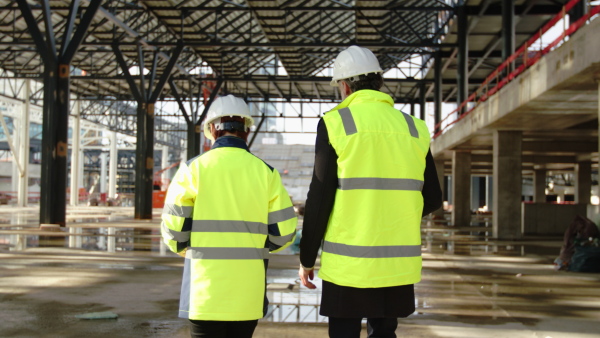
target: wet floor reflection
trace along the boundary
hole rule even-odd
[[[322,284],[322,280],[316,277],[313,283],[317,286],[317,290],[311,290],[301,286],[300,282],[297,275],[297,270],[281,270],[269,269],[267,277],[267,296],[269,299],[269,305],[267,314],[261,321],[297,323],[310,323],[327,322],[327,317],[319,315],[319,310]]]
[[[436,317],[439,321],[448,316],[465,319],[465,323],[476,321],[493,325],[516,321],[524,325],[533,325],[541,318],[600,319],[600,276],[596,274],[580,274],[553,271],[552,260],[560,253],[561,237],[531,237],[518,241],[502,241],[494,239],[492,233],[491,218],[475,216],[470,227],[452,227],[447,220],[425,220],[422,226],[423,280],[416,285],[416,314],[410,317],[415,319]],[[108,257],[123,259],[124,263],[104,261],[91,264],[60,261],[50,257],[31,262],[31,266],[76,267],[91,267],[104,270],[125,270],[150,269],[181,270],[182,261],[166,249],[160,238],[159,217],[149,222],[131,220],[132,209],[112,211],[96,218],[91,210],[76,210],[69,214],[69,227],[48,231],[38,229],[36,210],[19,213],[7,213],[0,208],[0,251],[13,253],[37,247],[65,248],[115,254]],[[300,286],[296,270],[290,268],[298,265],[297,249],[289,248],[271,261],[285,261],[285,268],[269,268],[267,294],[270,301],[267,315],[262,321],[311,323],[326,322],[327,318],[318,315],[321,293],[321,280],[316,278],[317,290],[310,290]],[[142,257],[173,258],[174,263],[152,265],[128,262],[130,255],[117,256],[122,252],[133,252]]]

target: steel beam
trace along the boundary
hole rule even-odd
[[[216,97],[223,83],[223,79],[219,78],[216,85],[215,86],[212,90],[211,94],[208,101],[205,106],[203,111],[198,120],[196,123],[197,126],[201,125],[202,122],[206,116],[210,107],[212,103]]]
[[[435,54],[434,65],[434,127],[434,134],[437,134],[441,127],[437,125],[441,122],[442,99],[442,74],[441,70],[442,66],[442,60],[439,52]]]
[[[261,117],[262,117],[261,120],[257,126],[255,131],[248,145],[249,150],[252,146],[262,126],[266,119],[266,115],[263,113]]]
[[[504,61],[513,54],[515,50],[515,5],[514,0],[502,0],[502,39],[503,43],[502,48],[502,57]]]
[[[573,24],[582,17],[586,14],[587,8],[587,2],[586,0],[582,0],[576,4],[575,5],[568,14],[569,14],[569,22],[571,25]]]
[[[459,6],[457,9],[457,17],[458,25],[457,36],[458,42],[457,65],[457,103],[459,105],[467,99],[468,93],[468,36],[467,38],[468,30],[468,18],[465,6]],[[458,113],[460,114],[464,113],[464,108]]]
[[[180,110],[182,113],[185,119],[187,127],[186,133],[187,135],[187,160],[189,160],[200,154],[200,132],[201,134],[200,126],[196,126],[195,121],[195,117],[189,115],[186,108],[183,103],[183,100],[175,83],[170,78],[169,83],[171,91],[177,102]]]
[[[136,173],[135,184],[134,217],[137,219],[152,219],[153,170],[154,168],[154,144],[155,104],[164,86],[168,80],[172,71],[183,48],[181,42],[179,41],[169,60],[168,64],[152,92],[145,87],[144,75],[140,79],[140,87],[137,86],[133,77],[128,70],[128,66],[120,50],[117,45],[113,45],[113,49],[118,62],[123,72],[138,105],[137,110],[136,155]],[[144,56],[141,47],[138,52],[140,71],[142,74]],[[156,74],[151,74],[150,79],[154,79]],[[154,67],[152,71],[157,72]]]

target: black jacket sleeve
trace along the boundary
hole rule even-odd
[[[443,196],[440,183],[438,179],[435,163],[432,156],[431,151],[429,151],[426,157],[426,166],[424,174],[424,184],[422,190],[422,194],[424,202],[424,206],[422,216],[428,215],[430,213],[435,211],[441,207],[443,203]]]
[[[325,124],[321,118],[317,128],[317,135],[315,149],[315,161],[313,175],[306,202],[304,219],[302,233],[302,237],[300,243],[300,260],[302,265],[306,267],[313,267],[315,264],[319,248],[323,239],[329,218],[332,211],[338,184],[337,169],[337,155],[329,140],[327,130]]]

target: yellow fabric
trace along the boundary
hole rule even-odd
[[[269,245],[268,234],[277,238],[290,236],[288,241],[277,250],[282,249],[293,243],[298,220],[293,213],[287,213],[290,217],[268,227],[269,214],[293,207],[290,198],[282,184],[279,174],[245,149],[227,146],[213,149],[194,159],[187,165],[182,165],[172,181],[167,194],[163,216],[163,239],[172,251],[177,252],[187,247],[186,263],[181,294],[180,317],[197,320],[216,320],[231,321],[259,319],[263,317],[263,301],[265,294],[265,264],[263,259],[250,259],[246,257],[211,259],[194,257],[193,251],[208,250],[212,248],[223,249],[227,255],[239,248],[247,248],[251,250],[261,250]],[[202,228],[202,221],[227,225],[227,221],[242,221],[260,224],[261,233],[254,233],[251,226],[247,231],[232,232],[211,228],[209,232]],[[178,206],[194,206],[189,218],[172,215],[175,207],[167,208],[171,204]],[[170,238],[177,235],[183,238],[189,234],[189,242],[179,242]],[[190,280],[188,288],[185,280]]]
[[[418,132],[418,138],[411,136],[405,114],[393,108],[393,101],[388,94],[370,90],[361,90],[352,94],[333,110],[325,114],[324,118],[330,142],[338,155],[338,178],[366,178],[409,179],[423,181],[426,156],[429,148],[430,136],[424,121],[411,117]],[[420,225],[423,203],[421,191],[370,189],[342,190],[338,188],[333,209],[326,232],[325,241],[347,245],[372,247],[391,246],[420,246]],[[363,258],[347,256],[324,251],[321,257],[320,278],[339,285],[361,288],[385,287],[417,283],[421,277],[421,257]],[[356,133],[347,135],[339,110],[348,107],[356,128]]]

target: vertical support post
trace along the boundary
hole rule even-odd
[[[452,222],[454,226],[470,226],[471,218],[471,211],[470,207],[471,201],[471,152],[465,152],[453,151],[452,168],[452,185],[453,203]]]
[[[72,120],[73,124],[71,128],[72,128],[72,139],[71,162],[71,166],[70,171],[71,175],[70,180],[70,206],[77,206],[79,203],[79,162],[81,161],[80,154],[80,147],[81,143],[80,138],[81,131],[80,124],[80,120],[81,104],[79,100],[76,100],[74,106],[74,110]]]
[[[420,114],[419,118],[423,120],[425,120],[426,112],[426,88],[425,83],[420,83],[419,88],[419,96]]]
[[[581,204],[590,204],[592,182],[591,177],[591,161],[584,161],[576,164],[576,182],[575,191],[576,189],[575,198],[575,202]]]
[[[118,152],[117,145],[117,133],[113,131],[110,136],[110,143],[109,166],[109,175],[108,198],[116,198],[117,192],[117,184],[116,180],[117,176]]]
[[[472,176],[471,179],[471,192],[470,209],[473,210],[477,210],[479,207],[479,198],[482,187],[480,185],[480,181],[478,176]]]
[[[164,169],[168,167],[169,165],[169,160],[168,162],[169,156],[169,147],[165,145],[163,145],[162,149],[161,168]],[[167,179],[169,178],[169,170],[164,170],[162,173],[161,180],[162,178],[162,183],[165,184]]]
[[[457,105],[459,105],[467,99],[468,95],[468,35],[468,16],[466,11],[466,7],[465,5],[457,7],[457,19],[458,23],[457,34],[458,43],[457,62]],[[459,115],[461,115],[465,112],[464,108],[459,111]]]
[[[19,161],[22,166],[23,172],[19,177],[17,200],[17,205],[21,207],[27,206],[28,198],[29,165],[30,149],[30,136],[29,134],[30,122],[29,118],[30,114],[30,99],[31,93],[30,80],[28,79],[24,81],[24,103],[22,107],[21,129],[20,136],[21,138],[19,156]]]
[[[534,177],[533,181],[534,189],[533,203],[545,203],[546,201],[545,188],[546,190],[546,175],[547,173],[545,169],[535,169],[534,172]]]
[[[100,154],[101,167],[100,180],[100,193],[107,193],[107,169],[108,155],[105,151]]]
[[[134,209],[135,219],[152,219],[153,170],[154,166],[154,104],[138,102],[137,117],[136,163],[135,204]]]
[[[72,2],[60,51],[57,50],[55,34],[51,16],[50,2],[46,0],[42,1],[44,35],[40,30],[27,1],[18,0],[17,3],[38,51],[44,63],[44,90],[41,175],[40,210],[39,221],[41,225],[65,226],[66,218],[66,199],[68,118],[70,106],[70,64],[79,46],[84,39],[93,18],[100,5],[101,1],[91,1],[75,32],[72,37],[79,2]]]
[[[84,154],[83,149],[84,148],[80,147],[79,154],[79,159],[78,178],[78,187],[83,188],[81,187],[86,188],[84,182],[85,182],[84,171]]]
[[[415,104],[414,100],[411,99],[410,106],[410,114],[411,116],[415,116]]]
[[[201,153],[201,149],[200,138],[201,127],[196,125],[194,122],[188,122],[187,125],[187,159],[189,160],[197,156]]]
[[[13,118],[13,123],[12,138],[9,133],[7,138],[12,140],[10,148],[13,158],[11,169],[12,173],[11,180],[11,191],[18,191],[19,178],[21,175],[21,170],[19,161],[20,157],[19,155],[21,151],[21,141],[17,131],[20,129],[20,121],[14,120]],[[0,118],[4,119],[4,116],[0,116]],[[9,132],[7,127],[6,131]]]
[[[515,22],[514,18],[515,2],[514,0],[502,0],[502,59],[505,60],[513,54],[515,50]],[[508,72],[512,71],[512,64],[507,68]]]
[[[434,67],[434,127],[434,134],[438,133],[441,127],[442,126],[438,126],[441,120],[442,100],[442,64],[442,60],[440,51],[435,52]]]
[[[521,159],[522,147],[522,131],[503,131],[495,130],[493,133],[493,186],[494,196],[493,231],[494,237],[501,239],[514,239],[522,237],[521,201],[522,197],[522,163]]]
[[[442,197],[443,195],[444,197],[446,188],[444,177],[445,177],[445,170],[444,166],[445,160],[442,158],[438,159],[435,159],[435,164],[438,177],[438,181],[439,181],[442,193]],[[443,207],[433,212],[433,214],[435,218],[439,219],[443,219],[444,217],[444,209]]]
[[[493,196],[494,192],[493,191],[493,176],[487,175],[486,178],[486,204],[488,211],[493,211],[493,200],[494,202]]]
[[[43,116],[42,150],[40,206],[40,224],[65,226],[66,216],[66,178],[67,134],[69,107],[69,66],[62,64],[55,68],[46,63],[44,74],[44,93]]]

